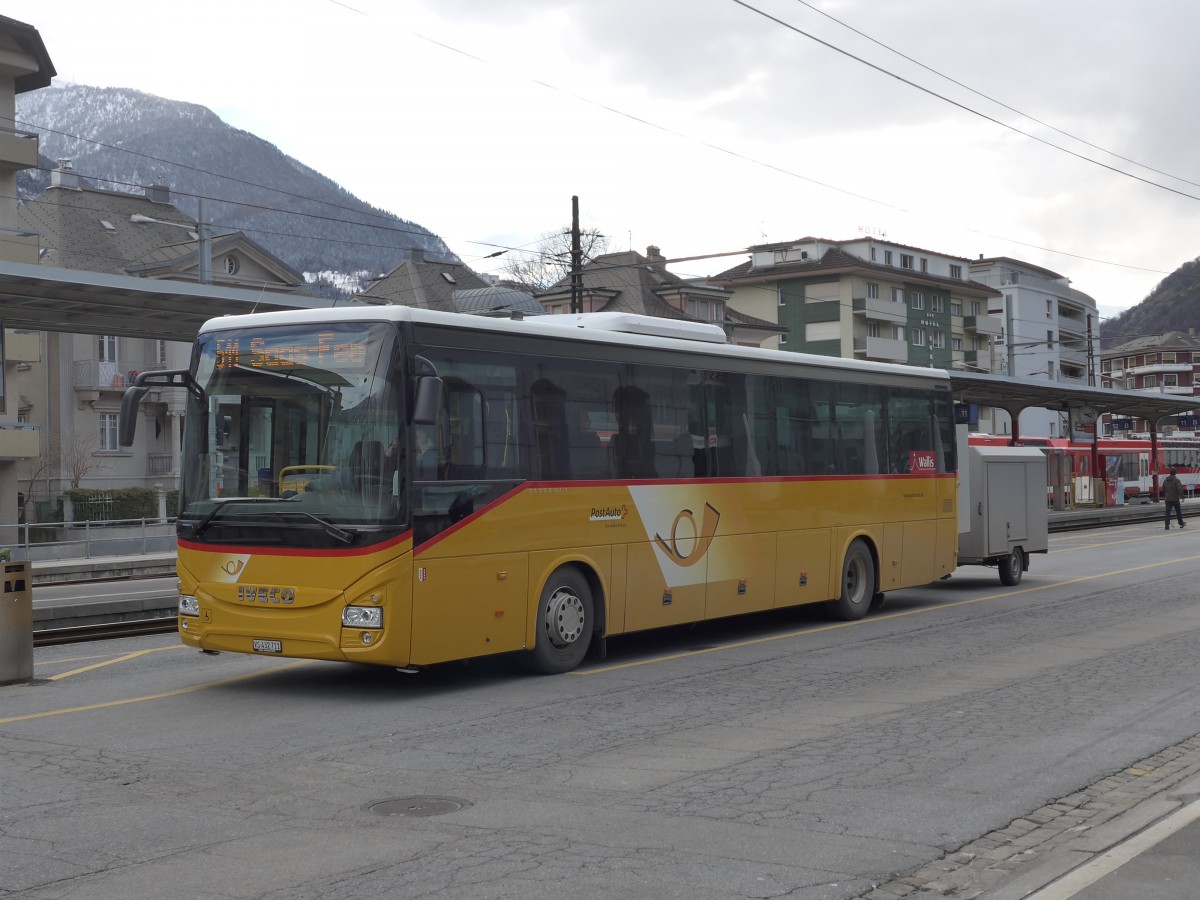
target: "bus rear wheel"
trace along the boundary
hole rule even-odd
[[[534,647],[527,653],[526,662],[531,670],[541,674],[559,674],[576,668],[585,656],[591,640],[594,620],[594,607],[591,589],[586,579],[576,568],[566,566],[556,570],[547,581],[539,599]]]
[[[830,601],[828,608],[834,618],[846,621],[859,619],[866,615],[871,607],[875,594],[875,567],[872,555],[864,541],[859,539],[852,542],[843,561],[840,596],[836,600]]]

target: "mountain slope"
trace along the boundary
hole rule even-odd
[[[38,133],[44,166],[38,172],[22,172],[18,178],[19,198],[25,201],[50,185],[48,169],[59,159],[70,159],[76,171],[96,188],[139,193],[147,185],[161,182],[171,190],[171,202],[192,217],[199,217],[199,197],[207,197],[206,214],[215,231],[241,230],[300,272],[366,273],[367,278],[383,274],[402,261],[404,248],[417,248],[436,253],[449,253],[442,241],[428,230],[361,201],[324,176],[252,134],[230,126],[205,107],[164,99],[133,90],[59,84],[17,96],[17,128]]]
[[[1103,347],[1110,348],[1137,337],[1174,331],[1187,332],[1191,328],[1200,329],[1200,258],[1183,264],[1159,283],[1144,300],[1103,323],[1100,331]]]

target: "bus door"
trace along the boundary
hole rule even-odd
[[[534,504],[545,497],[551,506],[559,495],[523,493],[479,516],[478,512],[509,493],[530,474],[529,424],[522,422],[517,359],[503,354],[463,348],[430,348],[421,353],[419,377],[435,375],[442,382],[441,403],[434,422],[414,422],[407,440],[412,474],[414,562],[412,577],[412,633],[413,663],[420,664],[523,648],[527,640],[530,554],[522,549],[538,540],[538,534],[553,535],[553,526],[537,519]],[[549,434],[542,434],[543,447],[550,454]]]

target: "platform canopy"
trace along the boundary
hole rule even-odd
[[[189,342],[195,339],[201,325],[210,318],[243,313],[330,307],[330,300],[315,296],[92,272],[38,265],[0,261],[0,323],[9,328],[161,339]]]
[[[1079,386],[1058,382],[950,370],[949,376],[956,401],[1000,408],[1008,412],[1014,423],[1018,421],[1020,412],[1028,408],[1041,408],[1065,412],[1084,405],[1092,407],[1101,415],[1110,413],[1146,419],[1157,430],[1163,419],[1184,414],[1200,407],[1200,402],[1193,396]]]

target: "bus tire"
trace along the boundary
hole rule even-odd
[[[1025,566],[1025,556],[1021,547],[1017,546],[1012,548],[1009,555],[1001,559],[999,563],[999,572],[1001,583],[1006,586],[1015,586],[1020,583]]]
[[[862,539],[855,539],[848,548],[842,567],[840,596],[836,600],[830,601],[828,608],[832,617],[846,621],[860,619],[868,613],[876,593],[874,560],[869,548]]]
[[[556,570],[546,582],[539,598],[534,647],[526,654],[526,663],[531,670],[540,674],[557,674],[573,670],[582,662],[590,646],[594,624],[594,608],[592,592],[587,579],[573,566],[563,566]]]

